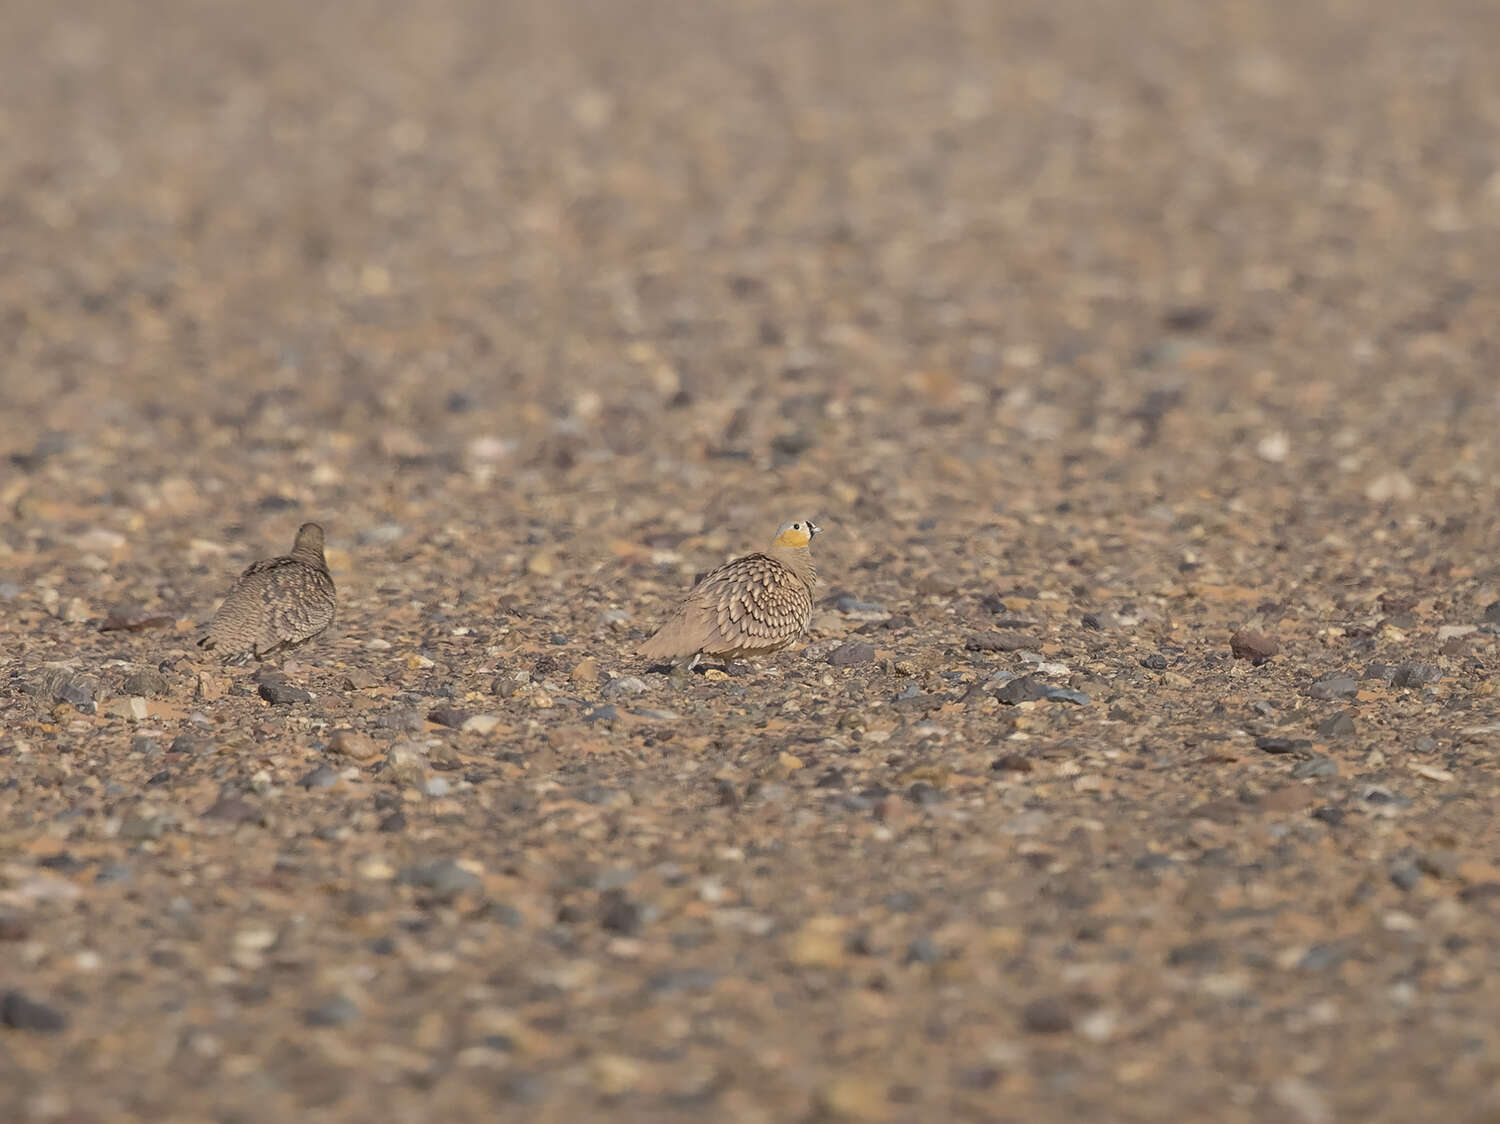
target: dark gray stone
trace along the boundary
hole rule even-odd
[[[1423,872],[1419,865],[1411,859],[1401,859],[1392,864],[1388,873],[1391,882],[1404,891],[1409,891],[1415,888],[1420,882],[1423,876]]]
[[[398,873],[398,883],[425,889],[441,896],[454,896],[466,892],[477,892],[482,886],[482,881],[477,875],[462,867],[454,859],[438,859],[415,864],[404,868]]]
[[[215,803],[202,813],[202,818],[233,823],[255,822],[261,817],[258,809],[240,797],[229,795],[220,797]]]
[[[1319,944],[1313,946],[1303,955],[1298,965],[1300,970],[1315,974],[1320,974],[1334,969],[1348,957],[1348,950],[1340,944]]]
[[[1406,662],[1396,668],[1392,677],[1392,685],[1399,688],[1419,688],[1437,682],[1442,676],[1442,670],[1433,665],[1417,662]]]
[[[1167,956],[1167,965],[1175,967],[1212,967],[1220,963],[1223,953],[1221,944],[1217,940],[1206,939],[1175,946],[1170,949]]]
[[[835,599],[834,606],[840,613],[881,613],[885,611],[884,607],[881,603],[863,601],[851,594],[842,594]]]
[[[1025,1030],[1034,1033],[1050,1034],[1063,1033],[1073,1029],[1073,1014],[1068,1003],[1061,999],[1053,997],[1045,997],[1028,1002],[1022,1009],[1021,1022]]]
[[[924,781],[917,781],[910,786],[906,793],[906,799],[912,803],[921,806],[933,806],[942,802],[943,796],[931,783]]]
[[[940,947],[930,936],[922,935],[913,939],[908,945],[904,961],[909,964],[931,964],[940,963],[945,957]]]
[[[427,715],[427,720],[441,726],[458,730],[471,716],[469,712],[460,708],[450,707],[444,707],[431,710]]]
[[[1303,754],[1310,749],[1312,742],[1307,739],[1296,739],[1283,736],[1264,736],[1256,739],[1256,747],[1266,753],[1275,755],[1288,754]]]
[[[1057,686],[1050,686],[1045,689],[1044,698],[1049,701],[1059,701],[1081,706],[1090,704],[1090,697],[1083,692],[1068,688]]]
[[[1293,779],[1318,779],[1336,777],[1340,774],[1337,762],[1325,755],[1318,755],[1299,762],[1292,769],[1290,774]]]
[[[990,652],[1010,652],[1028,649],[1036,646],[1039,642],[1018,632],[1005,632],[993,630],[971,636],[966,642],[966,648],[971,651]]]
[[[267,679],[259,684],[258,693],[261,698],[273,705],[288,705],[312,701],[312,695],[304,688],[289,683],[280,679]]]
[[[608,891],[601,895],[599,919],[601,927],[606,931],[625,936],[632,936],[639,932],[644,919],[643,911],[640,905],[628,897],[623,891],[617,889]]]
[[[10,990],[0,995],[0,1024],[12,1029],[44,1033],[58,1033],[66,1029],[68,1022],[67,1015],[59,1009],[41,1001],[33,999],[20,990]]]
[[[305,789],[324,788],[330,788],[337,784],[340,778],[337,772],[326,766],[319,766],[299,779],[298,784]]]
[[[357,1005],[345,996],[335,994],[326,998],[304,1012],[304,1022],[307,1026],[317,1028],[335,1028],[351,1025],[360,1018],[360,1011]]]
[[[1050,686],[1030,676],[1024,676],[1009,681],[994,692],[995,698],[1003,704],[1012,705],[1019,703],[1044,699]]]
[[[1339,738],[1353,736],[1357,730],[1354,718],[1351,712],[1347,710],[1341,710],[1325,718],[1317,727],[1317,732],[1320,737],[1329,738]]]
[[[201,755],[212,753],[216,747],[213,740],[202,735],[190,733],[184,733],[175,737],[169,747],[169,752],[176,754]]]
[[[840,645],[828,654],[826,662],[835,667],[852,667],[871,663],[875,657],[875,647],[865,641],[849,640]]]
[[[1327,701],[1354,697],[1358,692],[1358,681],[1350,676],[1336,676],[1319,680],[1305,689],[1304,694],[1310,698]]]

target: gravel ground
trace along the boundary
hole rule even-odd
[[[1500,277],[1500,6],[1487,2],[811,0],[341,3],[21,2],[6,6],[0,87],[0,1118],[63,1122],[425,1119],[1342,1121],[1491,1120],[1500,1109],[1500,916],[1497,506]],[[806,644],[731,676],[652,672],[630,653],[696,574],[810,516],[825,582]],[[330,633],[273,667],[222,668],[192,644],[237,572],[285,549],[303,519],[325,524],[341,613]]]

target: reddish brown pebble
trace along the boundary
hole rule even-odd
[[[1247,659],[1258,665],[1273,657],[1279,653],[1279,645],[1275,639],[1263,633],[1250,630],[1240,630],[1231,636],[1230,643],[1233,656],[1237,659]]]

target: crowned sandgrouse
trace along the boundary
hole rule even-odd
[[[702,655],[728,662],[769,654],[789,646],[804,634],[812,618],[812,589],[818,579],[808,547],[820,528],[806,519],[783,523],[767,552],[750,554],[720,566],[703,577],[660,628],[638,648],[638,655],[657,663],[675,663],[690,659],[693,666]]]
[[[226,660],[258,659],[302,644],[326,631],[335,616],[335,589],[324,555],[324,534],[321,525],[307,522],[299,528],[290,554],[257,561],[247,568],[221,604],[199,646],[213,650]]]

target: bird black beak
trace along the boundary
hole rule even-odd
[[[821,533],[822,528],[810,521],[809,520],[808,525],[809,536],[811,537]]]

